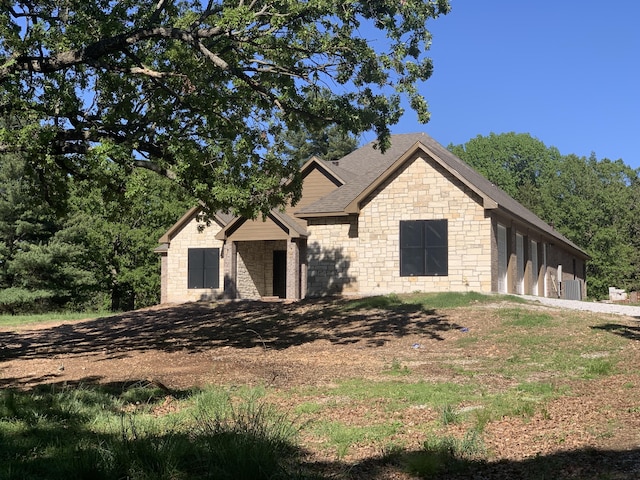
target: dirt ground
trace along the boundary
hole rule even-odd
[[[273,400],[291,411],[307,399],[294,387],[329,386],[347,378],[381,379],[381,372],[398,360],[422,381],[465,381],[449,368],[442,368],[442,358],[465,365],[487,357],[508,361],[509,344],[471,344],[466,348],[455,347],[455,342],[471,332],[480,336],[497,322],[494,305],[440,311],[419,309],[387,310],[344,309],[345,300],[327,299],[294,303],[245,302],[162,306],[94,320],[0,329],[0,388],[31,388],[41,384],[154,382],[172,391],[207,385],[265,385],[288,394],[276,396]],[[483,437],[493,456],[491,464],[471,478],[640,478],[640,323],[632,317],[606,317],[583,313],[586,331],[600,325],[607,334],[625,337],[615,374],[583,381],[565,381],[569,393],[547,403],[545,411],[530,418],[508,417],[488,423]],[[355,478],[406,478],[398,469],[377,462],[382,453],[379,446],[365,445],[349,449],[341,464]],[[393,413],[404,428],[393,440],[407,448],[418,450],[425,439],[421,425],[435,420],[441,413],[427,406]],[[389,416],[383,405],[347,401],[331,411],[337,422],[374,422]],[[509,388],[514,381],[490,371],[478,378],[490,392]],[[317,450],[314,459],[327,465],[337,462],[335,452]],[[463,426],[451,425],[447,432],[461,434]],[[556,464],[562,475],[543,470]],[[521,472],[538,472],[528,477]],[[545,458],[543,466],[536,460]]]

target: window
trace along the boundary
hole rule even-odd
[[[219,288],[219,248],[190,248],[188,251],[188,289],[213,288]]]
[[[417,221],[400,221],[400,276],[448,276],[448,225],[447,220],[419,220]]]

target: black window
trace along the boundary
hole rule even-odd
[[[419,220],[417,221],[400,221],[400,276],[448,276],[448,225],[447,220]]]
[[[188,289],[211,288],[219,288],[219,248],[190,248],[188,251]]]

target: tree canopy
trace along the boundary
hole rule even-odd
[[[476,137],[461,145],[449,145],[449,149],[544,220],[552,224],[563,234],[585,250],[591,257],[587,263],[588,293],[595,298],[607,298],[609,286],[635,290],[640,289],[640,224],[637,213],[640,206],[640,171],[632,169],[621,160],[597,159],[594,153],[588,158],[562,154],[554,147],[547,147],[543,142],[526,134],[509,132]]]
[[[399,99],[404,95],[423,123],[429,119],[427,105],[416,85],[431,76],[432,62],[425,54],[431,43],[426,21],[450,11],[447,0],[311,0],[302,2],[298,0],[102,0],[90,3],[81,0],[5,1],[0,8],[0,109],[10,123],[0,130],[0,152],[21,152],[31,170],[59,187],[71,176],[109,182],[107,163],[114,162],[130,172],[143,167],[172,178],[213,209],[229,209],[251,216],[298,197],[297,162],[280,156],[282,131],[315,130],[321,125],[334,124],[354,135],[374,129],[382,149],[389,145],[389,126],[397,122],[402,112]],[[332,97],[319,95],[324,88],[332,91]]]

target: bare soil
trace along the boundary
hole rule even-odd
[[[167,389],[167,411],[171,410],[171,392],[207,385],[265,385],[270,387],[270,400],[291,412],[306,401],[323,402],[321,392],[314,399],[305,387],[330,387],[345,379],[390,380],[382,374],[398,362],[412,374],[393,378],[399,381],[433,381],[466,382],[469,378],[450,369],[450,364],[468,365],[491,358],[498,363],[509,361],[512,345],[487,341],[460,343],[470,333],[481,339],[499,324],[495,304],[436,311],[419,308],[385,309],[345,309],[346,300],[327,299],[292,303],[246,302],[161,306],[93,320],[0,329],[0,388],[30,389],[45,384],[129,384],[150,381]],[[565,394],[553,399],[531,417],[507,417],[489,422],[482,435],[492,457],[469,478],[592,478],[627,479],[640,478],[640,327],[637,318],[599,315],[582,312],[584,328],[567,327],[566,336],[596,335],[623,337],[614,374],[587,379],[539,378],[567,388]],[[427,434],[423,426],[437,420],[441,412],[427,405],[390,413],[387,406],[378,402],[365,403],[332,397],[334,407],[322,412],[331,419],[354,425],[366,425],[394,418],[403,426],[392,442],[408,450],[420,450]],[[371,443],[354,446],[341,458],[310,437],[300,439],[317,466],[344,478],[408,479],[400,467],[384,456],[384,446]],[[489,370],[473,378],[489,392],[502,391],[519,382]],[[455,424],[442,427],[441,433],[461,436],[469,426]],[[545,309],[558,318],[567,313],[558,309]]]

